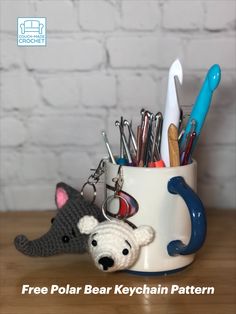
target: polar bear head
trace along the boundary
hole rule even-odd
[[[89,251],[97,267],[102,271],[111,272],[128,268],[133,265],[138,258],[141,246],[144,246],[150,243],[154,237],[154,231],[152,227],[148,226],[141,226],[135,229],[132,228],[129,224],[117,219],[115,220],[99,223],[95,217],[91,216],[83,216],[77,225],[82,234],[89,234],[88,245]]]

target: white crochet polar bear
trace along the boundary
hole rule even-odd
[[[97,267],[102,271],[111,272],[128,268],[133,265],[138,258],[141,246],[144,246],[150,243],[154,238],[154,231],[152,227],[148,226],[141,226],[135,229],[132,228],[129,224],[119,220],[106,221],[99,223],[95,217],[85,215],[87,216],[82,217],[77,225],[82,234],[90,234],[88,241],[88,245],[89,251]]]

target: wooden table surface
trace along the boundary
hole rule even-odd
[[[41,235],[49,228],[51,218],[55,214],[51,212],[6,212],[0,214],[0,314],[7,314],[58,314],[62,313],[115,314],[125,313],[129,314],[144,313],[168,314],[201,313],[227,314],[236,313],[235,297],[236,277],[235,263],[236,259],[235,250],[236,211],[207,210],[208,230],[206,243],[196,256],[196,260],[190,267],[183,271],[175,274],[161,277],[136,276],[125,273],[102,273],[94,267],[87,254],[81,255],[62,255],[45,258],[35,258],[24,256],[16,250],[13,244],[14,237],[20,233],[26,234],[31,239]],[[64,287],[67,283],[73,286],[83,286],[87,284],[102,287],[114,286],[118,284],[135,287],[145,284],[152,286],[160,285],[169,287],[173,284],[184,286],[215,286],[215,293],[211,295],[173,295],[169,294],[163,295],[135,295],[131,296],[110,294],[106,295],[50,295],[21,295],[22,284],[28,284],[32,286],[49,287],[54,283]]]

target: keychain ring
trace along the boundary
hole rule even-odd
[[[123,197],[119,195],[115,194],[116,195],[112,195],[106,198],[102,205],[102,212],[104,216],[107,220],[111,221],[110,217],[117,218],[115,219],[126,220],[124,219],[128,216],[129,210],[129,204],[127,200]],[[126,213],[124,217],[119,216],[119,212],[118,214],[114,214],[109,212],[107,206],[113,199],[120,199],[124,201],[126,206]]]
[[[87,182],[83,184],[85,185],[83,185],[81,190],[80,193],[81,196],[84,197],[84,190],[87,185],[91,186],[92,187],[93,197],[90,203],[91,204],[93,204],[96,198],[97,193],[95,184],[91,182],[87,181]]]

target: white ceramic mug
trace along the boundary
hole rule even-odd
[[[153,227],[155,231],[155,238],[153,242],[147,246],[142,248],[140,255],[137,261],[129,270],[138,274],[165,274],[180,270],[184,268],[193,262],[195,253],[202,245],[204,241],[206,233],[206,222],[204,210],[202,203],[196,194],[197,165],[194,160],[191,164],[185,166],[160,168],[142,168],[138,167],[122,166],[123,178],[124,179],[122,191],[127,193],[137,201],[138,207],[137,213],[127,219],[137,226],[142,225],[149,225]],[[117,176],[119,166],[106,161],[105,166],[105,178],[107,197],[115,194],[111,189],[115,184],[113,179]]]

